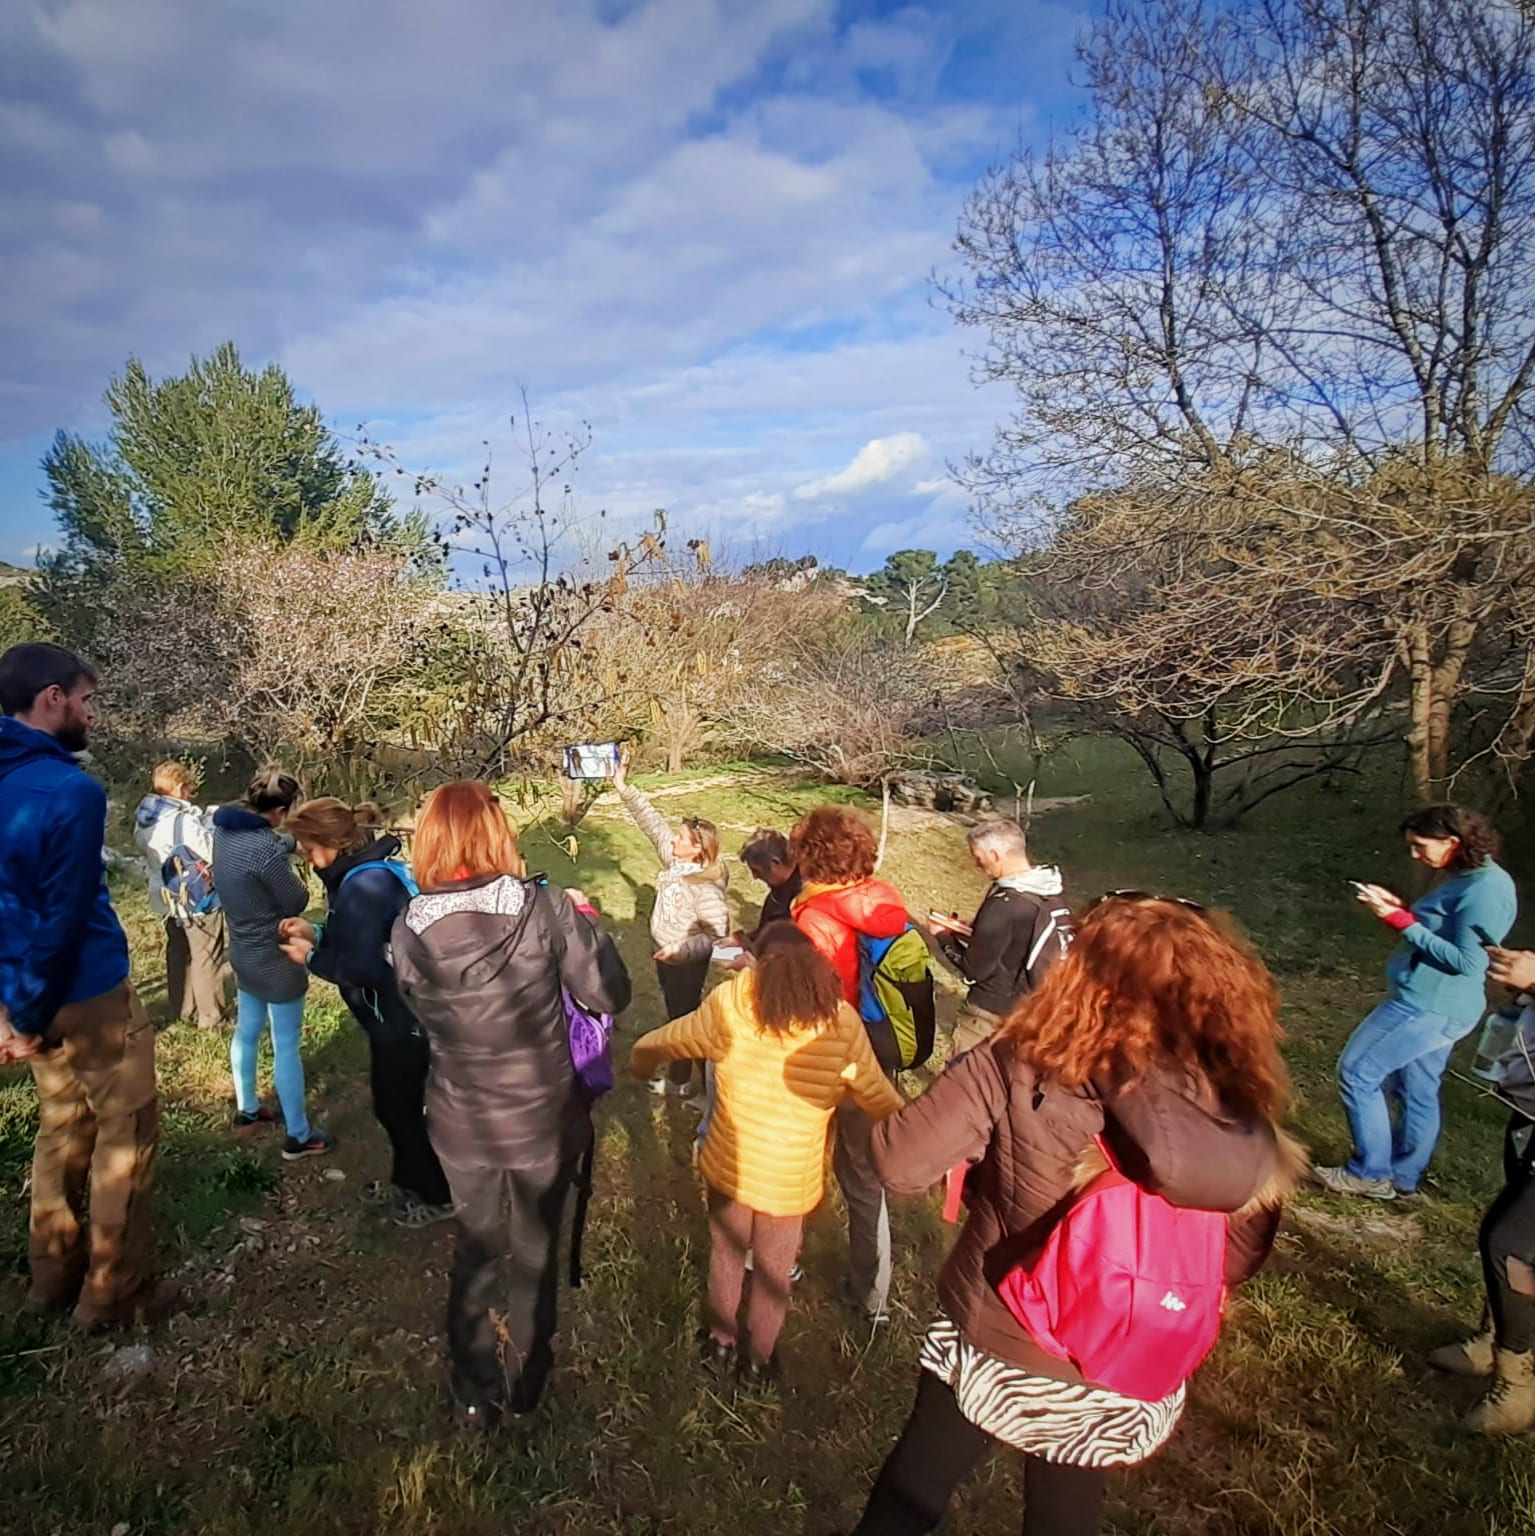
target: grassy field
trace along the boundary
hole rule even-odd
[[[0,1319],[0,1530],[42,1536],[331,1532],[490,1533],[830,1532],[849,1527],[908,1408],[945,1233],[932,1200],[898,1204],[894,1327],[872,1336],[836,1306],[845,1237],[835,1195],[808,1225],[806,1268],[785,1335],[786,1387],[776,1397],[737,1398],[693,1366],[705,1238],[701,1199],[687,1160],[692,1124],[626,1081],[600,1111],[599,1190],[587,1239],[588,1284],[564,1298],[558,1372],[547,1408],[528,1438],[480,1445],[458,1439],[445,1414],[441,1330],[448,1234],[404,1234],[363,1212],[356,1194],[382,1167],[382,1139],[368,1113],[362,1042],[327,988],[313,994],[307,1045],[312,1105],[340,1138],[338,1183],[313,1163],[285,1168],[272,1142],[238,1142],[229,1134],[226,1042],[173,1025],[160,1038],[165,1133],[158,1203],[165,1250],[197,1294],[197,1308],[155,1336],[148,1370],[124,1376],[125,1356],[53,1323]],[[1478,1441],[1455,1425],[1475,1389],[1431,1376],[1421,1356],[1476,1316],[1475,1223],[1497,1177],[1501,1114],[1463,1085],[1448,1084],[1446,1133],[1427,1197],[1404,1208],[1361,1208],[1309,1193],[1294,1205],[1272,1267],[1241,1295],[1219,1351],[1197,1380],[1188,1417],[1167,1453],[1116,1483],[1107,1525],[1120,1533],[1300,1536],[1535,1532],[1531,1446]],[[1404,790],[1397,771],[1300,790],[1267,806],[1240,832],[1216,839],[1168,832],[1133,761],[1086,744],[1051,757],[1040,795],[1088,797],[1037,818],[1036,855],[1065,865],[1073,894],[1134,885],[1228,906],[1255,936],[1283,984],[1300,1134],[1330,1160],[1345,1150],[1331,1074],[1340,1042],[1378,993],[1388,937],[1353,906],[1347,877],[1410,883],[1394,829]],[[550,832],[526,838],[530,864],[591,891],[615,925],[639,986],[623,1040],[659,1017],[645,924],[653,856],[613,805],[601,802],[581,828],[575,866]],[[957,825],[938,815],[899,814],[885,868],[915,910],[971,904],[981,892]],[[778,772],[697,775],[663,804],[719,820],[733,849],[755,824],[784,824],[826,794]],[[26,1173],[34,1108],[28,1077],[0,1071],[0,1255],[10,1304],[23,1296]],[[966,1488],[950,1528],[979,1534],[1017,1529],[1014,1468],[998,1457]],[[145,1000],[163,1016],[163,970],[140,891],[119,892]],[[761,894],[741,872],[734,897],[747,914]]]

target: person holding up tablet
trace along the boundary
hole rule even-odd
[[[713,822],[687,817],[675,831],[641,791],[629,784],[627,764],[621,761],[613,767],[612,782],[629,813],[654,846],[663,864],[656,877],[656,898],[650,921],[658,979],[669,1021],[694,1013],[702,999],[715,947],[731,931],[727,900],[728,874],[721,858],[719,831]],[[658,1073],[649,1083],[652,1093],[693,1097],[693,1064],[675,1060],[667,1071]]]

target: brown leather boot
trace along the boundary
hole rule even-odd
[[[184,1308],[188,1299],[181,1283],[170,1278],[146,1283],[128,1296],[105,1308],[89,1306],[83,1300],[72,1314],[72,1321],[85,1332],[93,1334],[140,1325],[152,1327]]]

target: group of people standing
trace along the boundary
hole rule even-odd
[[[671,826],[619,768],[614,788],[659,855],[650,935],[667,1022],[633,1042],[628,1066],[660,1096],[701,1111],[697,1149],[710,1241],[700,1356],[751,1384],[773,1380],[806,1217],[822,1200],[827,1140],[850,1223],[845,1301],[873,1325],[886,1319],[892,1266],[888,1197],[948,1183],[961,1229],[941,1272],[910,1419],[876,1479],[858,1533],[932,1531],[969,1470],[999,1444],[1024,1455],[1025,1532],[1094,1533],[1109,1471],[1151,1456],[1176,1428],[1199,1349],[1176,1367],[1150,1333],[1128,1333],[1122,1352],[1147,1354],[1143,1376],[1098,1371],[1067,1344],[1073,1321],[1021,1303],[1041,1254],[1072,1254],[1074,1215],[1116,1188],[1217,1236],[1209,1284],[1223,1294],[1263,1265],[1301,1160],[1280,1127],[1287,1101],[1275,985],[1260,958],[1225,916],[1178,897],[1118,890],[1072,914],[1059,871],[1033,865],[1022,829],[998,820],[973,829],[970,854],[991,884],[972,922],[930,913],[926,931],[969,988],[943,1072],[911,1100],[870,1032],[870,955],[915,927],[900,892],[876,876],[877,843],[861,815],[832,804],[748,841],[740,857],[768,891],[756,929],[732,934],[719,828],[697,817]],[[172,1006],[210,1028],[224,1018],[223,966],[238,992],[231,1049],[235,1126],[243,1133],[282,1123],[284,1158],[323,1156],[333,1143],[308,1117],[300,1040],[309,975],[333,981],[369,1041],[374,1109],[392,1148],[391,1172],[364,1192],[406,1227],[457,1223],[447,1308],[451,1398],[464,1425],[483,1432],[537,1409],[553,1362],[563,1214],[574,1192],[578,1233],[592,1189],[595,1091],[574,1068],[572,1019],[618,1016],[631,1004],[631,976],[591,900],[528,873],[501,803],[486,785],[461,780],[433,790],[416,814],[409,864],[374,807],[304,797],[291,775],[261,772],[240,804],[199,812],[190,777],[164,764],[135,822],[166,936]],[[41,1101],[31,1220],[31,1308],[69,1311],[89,1329],[154,1321],[179,1303],[176,1287],[154,1278],[148,1207],[157,1129],[153,1032],[128,978],[128,952],[101,869],[106,797],[76,761],[94,718],[95,673],[65,650],[33,644],[0,659],[0,1058],[30,1061]],[[1413,855],[1448,876],[1412,910],[1376,886],[1358,890],[1411,952],[1391,969],[1395,1009],[1345,1052],[1345,1094],[1360,1146],[1349,1168],[1315,1172],[1335,1190],[1379,1197],[1416,1188],[1438,1129],[1427,1102],[1488,963],[1514,974],[1512,890],[1481,821],[1443,807],[1406,826]],[[1523,1378],[1507,1364],[1535,1323],[1535,1287],[1489,1256],[1492,1335],[1462,1347],[1465,1368],[1495,1370],[1505,1400]],[[1528,1232],[1528,1136],[1495,1231]],[[1408,1102],[1402,1116],[1386,1161],[1372,1092]],[[256,1046],[271,1031],[277,1110],[257,1096]],[[319,876],[326,915],[313,922],[295,854]],[[1160,1302],[1168,1317],[1200,1306],[1172,1285]],[[1080,1298],[1102,1277],[1074,1274]]]

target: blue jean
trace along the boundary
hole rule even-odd
[[[1414,1192],[1432,1156],[1441,1129],[1440,1084],[1454,1044],[1472,1029],[1475,1023],[1425,1011],[1405,1002],[1390,999],[1374,1009],[1353,1032],[1338,1062],[1338,1082],[1356,1148],[1346,1170],[1362,1179],[1389,1179],[1400,1192]],[[1392,1114],[1393,1101],[1399,1110],[1394,1124]]]
[[[237,1021],[230,1048],[230,1060],[238,1111],[252,1114],[259,1106],[257,1087],[257,1057],[261,1036],[270,1016],[273,1051],[273,1078],[288,1136],[303,1141],[311,1134],[305,1106],[305,1081],[300,1044],[305,998],[270,1004],[240,989],[237,994]]]

